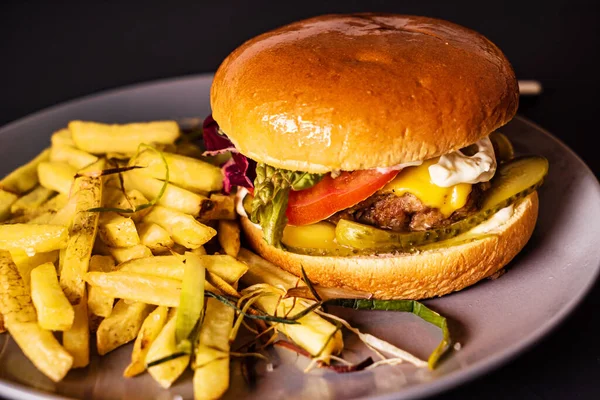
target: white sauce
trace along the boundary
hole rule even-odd
[[[513,214],[514,210],[513,204],[500,210],[489,219],[478,225],[469,231],[469,234],[484,234],[489,232],[493,230],[507,222]]]
[[[238,186],[235,198],[235,205],[237,213],[241,216],[249,219],[249,217],[246,212],[243,205],[243,201],[244,197],[250,192],[245,188],[246,187]],[[254,226],[262,230],[261,226],[259,224],[255,224],[253,223]]]
[[[478,152],[474,155],[469,157],[458,151],[443,155],[436,164],[429,166],[429,172],[432,183],[441,187],[449,187],[461,183],[468,183],[472,184],[489,181],[493,176],[496,170],[497,165],[492,144],[489,137],[485,137],[474,144],[478,147]]]

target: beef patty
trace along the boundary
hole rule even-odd
[[[391,193],[387,194],[376,194],[350,208],[340,211],[332,216],[327,220],[336,223],[341,219],[345,219],[390,230],[403,232],[408,231],[421,231],[449,224],[463,218],[479,209],[483,191],[490,187],[488,182],[473,185],[466,204],[448,217],[446,217],[437,209],[426,206],[415,196],[409,193],[399,196]]]

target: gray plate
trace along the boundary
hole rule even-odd
[[[264,364],[258,364],[258,385],[250,391],[241,377],[238,361],[232,362],[232,382],[226,398],[308,398],[317,399],[352,398],[403,399],[427,396],[453,387],[501,365],[517,355],[558,325],[574,309],[596,280],[600,264],[600,249],[596,239],[600,234],[600,187],[594,175],[574,153],[553,136],[523,118],[517,118],[501,130],[511,138],[518,154],[541,154],[550,160],[550,173],[544,186],[540,189],[541,205],[538,224],[529,243],[510,265],[509,272],[496,281],[486,280],[461,292],[425,302],[449,318],[451,331],[462,346],[461,350],[452,352],[434,372],[416,369],[409,365],[379,368],[374,370],[342,375],[320,370],[302,373],[308,362],[283,349],[271,352],[275,370],[267,372]],[[51,108],[6,126],[0,130],[0,177],[48,146],[50,134],[73,119],[121,122],[205,116],[209,113],[209,89],[212,76],[206,75],[132,86],[87,97]],[[94,357],[90,367],[70,372],[63,382],[53,383],[34,368],[6,333],[0,336],[0,395],[22,399],[59,398],[110,399],[167,399],[192,397],[191,377],[189,373],[178,380],[170,390],[162,390],[147,374],[133,379],[125,379],[120,376],[129,360],[131,345],[125,346],[101,358]],[[425,358],[442,336],[438,331],[410,315],[379,312],[337,312],[363,331],[374,334]],[[347,350],[344,357],[357,362],[370,354],[350,335],[346,335]]]

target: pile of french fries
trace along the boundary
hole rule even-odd
[[[0,181],[0,332],[7,330],[31,362],[50,379],[60,382],[72,368],[85,368],[90,362],[92,347],[102,356],[130,342],[131,362],[123,372],[125,378],[148,372],[161,387],[169,388],[188,367],[192,369],[195,399],[215,399],[221,397],[229,386],[231,347],[238,329],[247,315],[284,316],[297,314],[307,308],[307,303],[283,297],[285,290],[304,284],[299,279],[276,268],[255,254],[241,247],[234,195],[222,194],[221,160],[202,156],[202,150],[175,120],[113,125],[72,120],[67,127],[52,134],[51,145],[26,164],[13,171]],[[340,328],[313,312],[308,312],[293,324],[278,323],[275,319],[255,319],[287,336],[313,356],[324,362],[343,349]]]

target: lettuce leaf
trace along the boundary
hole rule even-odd
[[[254,181],[254,198],[252,204],[252,211],[250,218],[252,222],[260,224],[263,230],[263,238],[271,245],[282,249],[281,240],[283,230],[287,222],[286,212],[288,201],[289,190],[301,190],[309,188],[315,185],[325,176],[321,174],[312,174],[307,172],[286,170],[273,167],[263,163],[258,163],[256,167],[256,177]]]

